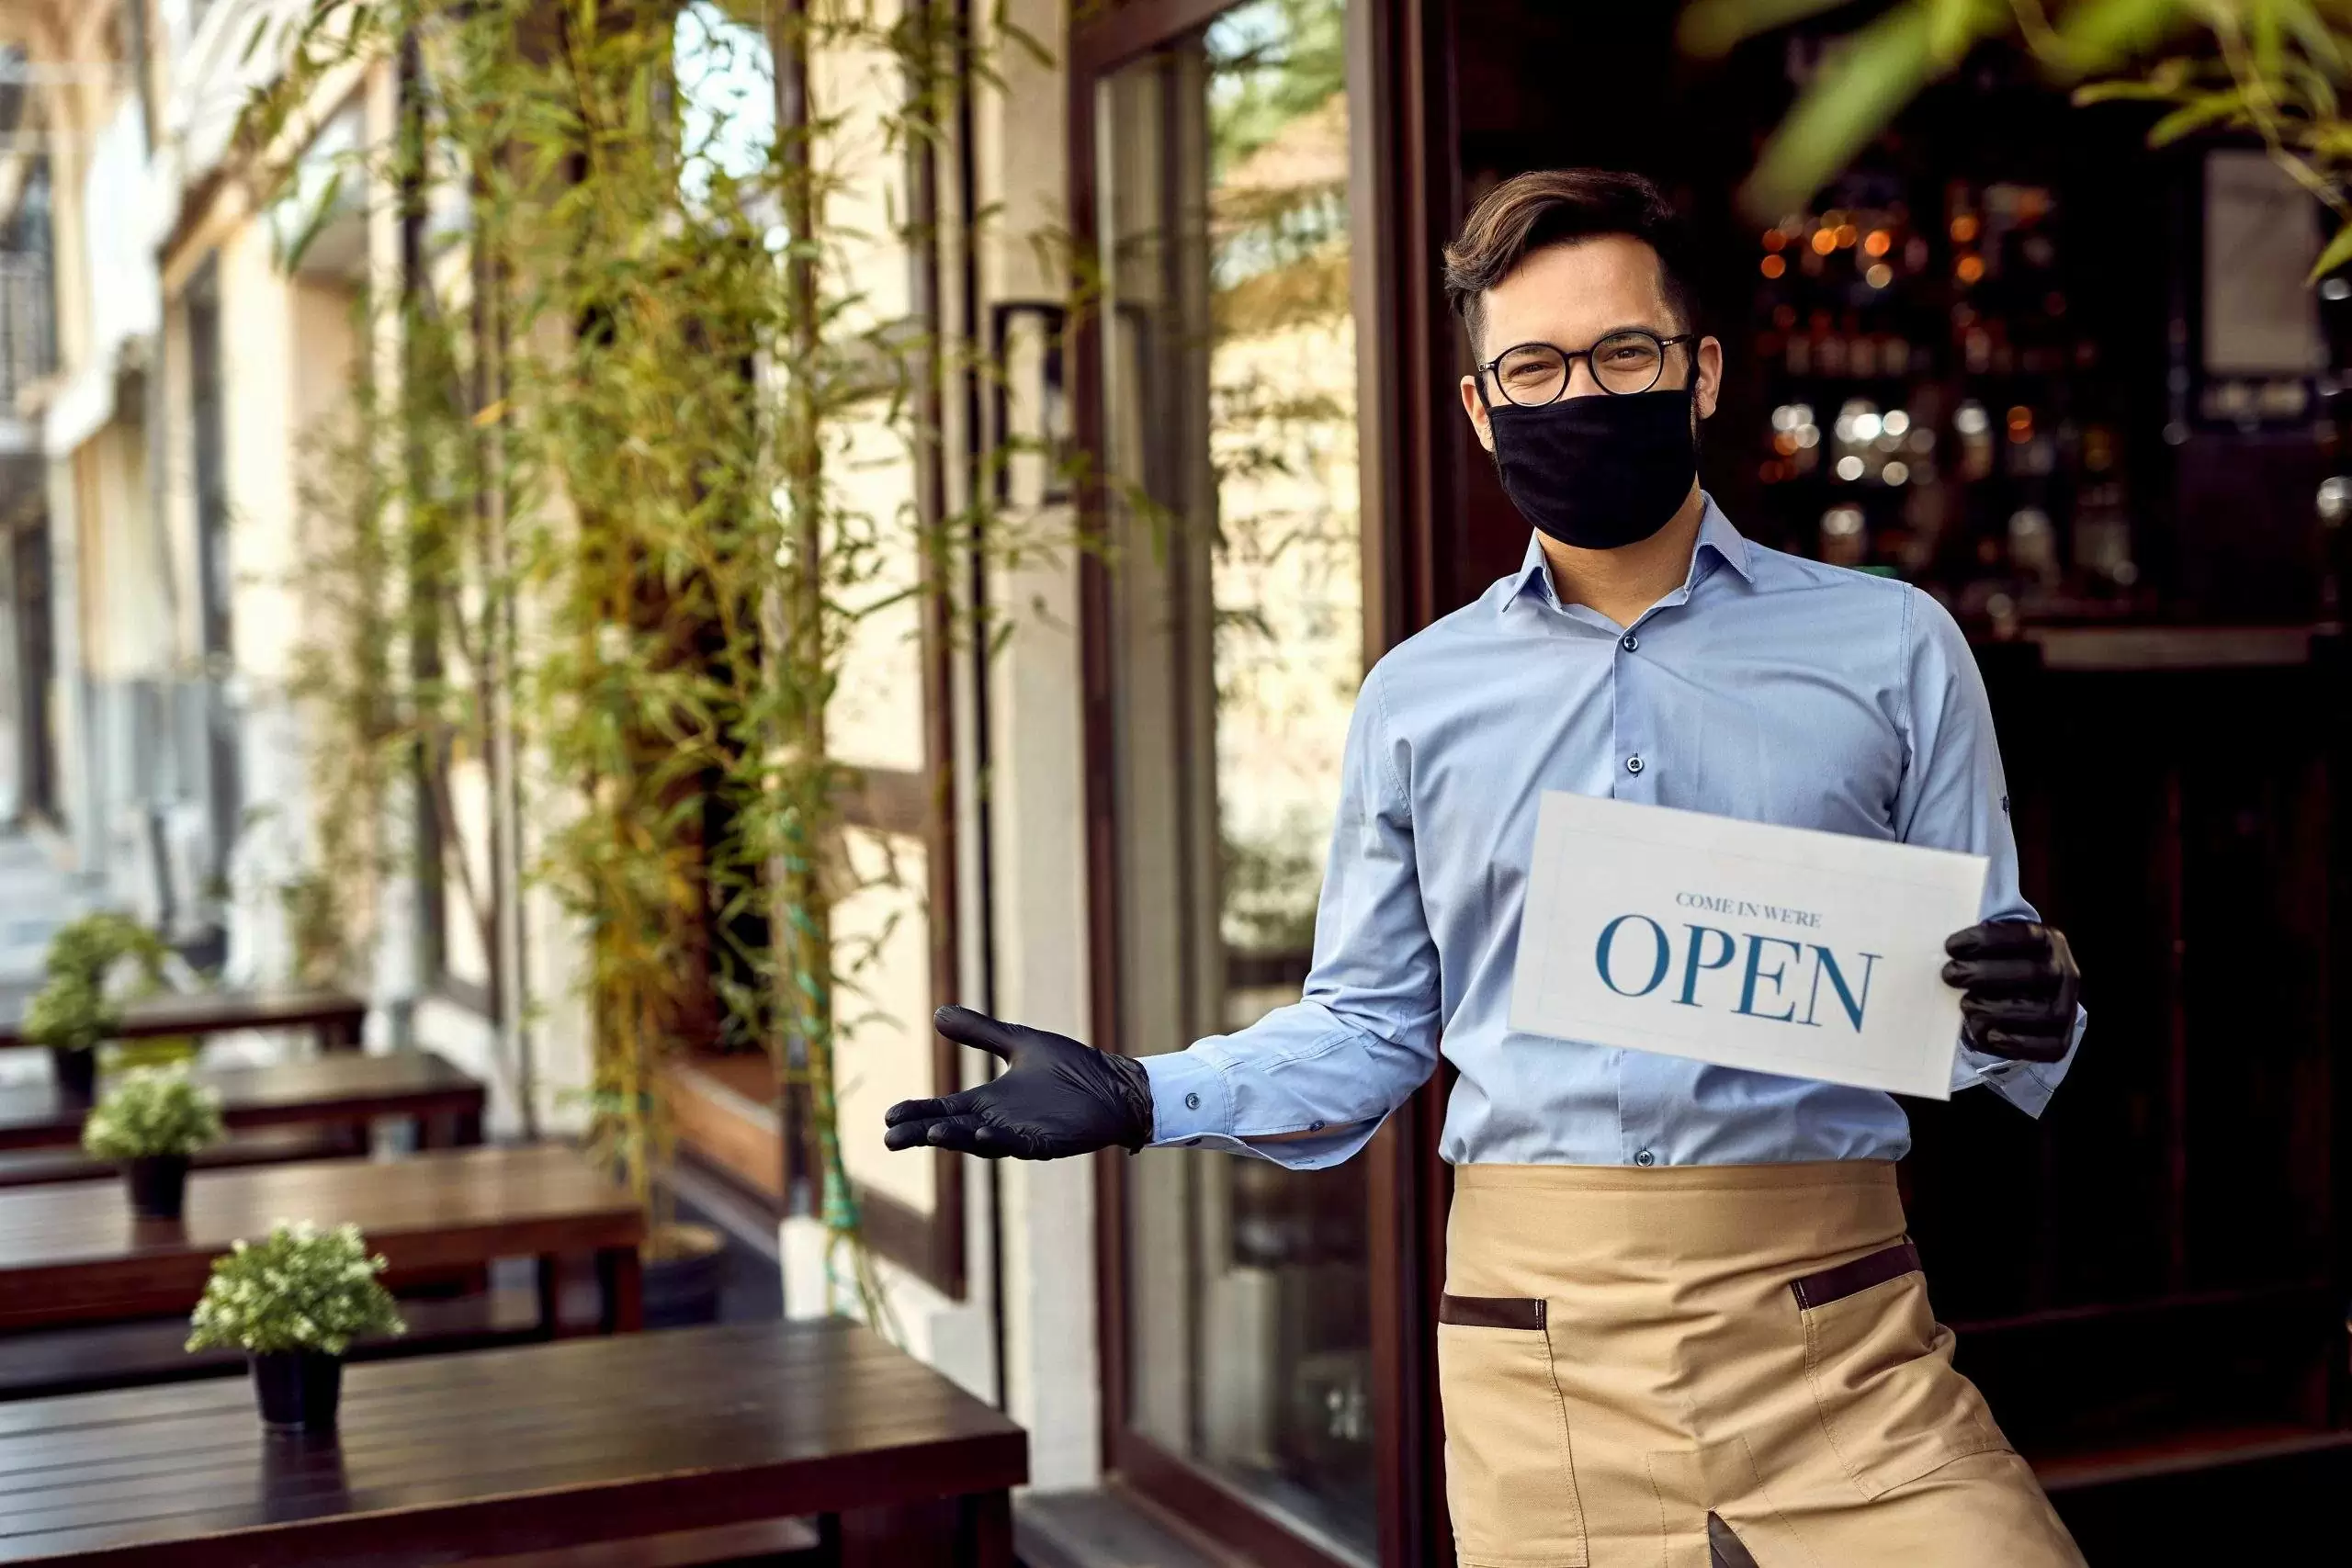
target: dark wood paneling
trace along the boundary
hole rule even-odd
[[[2278,637],[2191,637],[2142,671],[2079,661],[2051,670],[2030,645],[1980,649],[2004,745],[2025,890],[2076,947],[2091,1026],[2069,1077],[2039,1122],[1983,1092],[1909,1107],[1917,1145],[1905,1167],[1911,1213],[1941,1315],[1960,1329],[1960,1365],[1982,1382],[2010,1435],[2037,1456],[2222,1424],[2325,1423],[2344,1352],[2345,1261],[2338,1207],[2345,1126],[2332,969],[2342,943],[2335,804],[2342,788],[2335,715],[2346,704],[2332,638],[2316,639],[2301,663],[2195,657]]]
[[[1203,27],[1239,0],[1108,0],[1090,5],[1081,0],[1072,22],[1069,53],[1069,74],[1072,82],[1088,81],[1160,47],[1167,40]],[[1071,164],[1072,186],[1092,176],[1092,164]]]

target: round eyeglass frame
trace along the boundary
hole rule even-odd
[[[1700,334],[1691,332],[1662,337],[1643,329],[1627,329],[1604,335],[1585,351],[1569,351],[1537,339],[1510,346],[1487,362],[1475,367],[1481,400],[1487,400],[1487,383],[1491,379],[1506,402],[1515,407],[1543,407],[1564,400],[1573,380],[1577,361],[1585,360],[1593,383],[1606,395],[1630,396],[1654,389],[1662,378],[1668,347],[1695,341]],[[1564,369],[1558,391],[1540,403],[1520,403],[1499,380],[1498,367],[1504,359],[1523,349],[1537,347],[1548,349],[1563,357]],[[1627,338],[1645,339],[1658,350],[1658,359],[1650,381],[1640,389],[1619,389],[1611,387],[1591,366],[1592,357],[1602,345]]]

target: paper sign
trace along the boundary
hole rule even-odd
[[[1959,993],[1940,979],[1946,937],[1978,921],[1986,857],[1549,791],[1542,799],[1509,1018],[1513,1030],[1554,1038],[1668,1054],[1736,1067],[1947,1100],[1960,1027]]]

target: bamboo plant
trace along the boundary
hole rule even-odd
[[[872,1316],[879,1308],[833,1111],[844,1004],[872,949],[835,939],[831,912],[862,886],[842,850],[842,800],[855,776],[830,747],[827,718],[860,624],[912,596],[944,604],[950,563],[1052,548],[1059,542],[975,502],[945,513],[872,500],[877,446],[907,461],[937,440],[922,391],[950,375],[985,372],[934,330],[895,314],[867,286],[878,264],[925,240],[913,214],[872,195],[873,170],[933,150],[948,133],[960,83],[986,79],[989,45],[941,7],[819,0],[772,7],[640,0],[320,0],[288,35],[255,34],[288,67],[247,112],[245,147],[283,163],[320,84],[356,60],[401,62],[401,129],[353,175],[395,197],[404,238],[401,276],[370,288],[366,353],[348,422],[309,509],[315,637],[300,680],[322,758],[318,866],[291,895],[322,963],[348,962],[359,892],[395,867],[401,835],[387,829],[412,778],[447,822],[451,761],[509,745],[532,882],[553,892],[580,931],[594,1049],[590,1142],[651,1209],[671,1144],[662,1064],[679,1043],[722,1037],[766,1050],[815,1153],[836,1262]],[[492,935],[487,891],[465,886],[465,905]],[[960,637],[990,633],[968,607],[950,621]]]

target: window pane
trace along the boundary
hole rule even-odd
[[[1341,0],[1254,0],[1104,82],[1097,108],[1105,298],[1106,457],[1119,480],[1149,497],[1121,518],[1114,586],[1124,947],[1121,1005],[1125,1043],[1145,1054],[1241,1027],[1296,997],[1306,968],[1349,711],[1363,669]],[[1374,1551],[1365,1192],[1362,1164],[1299,1174],[1260,1161],[1162,1151],[1132,1164],[1127,1229],[1132,1422],[1142,1433],[1250,1494],[1292,1526],[1345,1555],[1369,1560]]]

